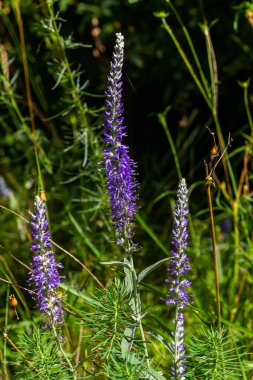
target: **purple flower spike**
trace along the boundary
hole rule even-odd
[[[122,244],[126,247],[132,236],[132,221],[137,210],[136,201],[137,201],[136,190],[138,186],[135,177],[135,171],[136,165],[129,155],[129,148],[123,143],[123,139],[126,135],[125,128],[123,124],[122,83],[122,70],[124,55],[124,38],[121,33],[116,33],[116,42],[108,78],[108,84],[106,92],[106,105],[104,129],[104,138],[105,148],[103,153],[107,182],[107,191],[110,199],[111,215],[112,220],[115,226],[117,244]],[[133,244],[127,248],[134,248]]]
[[[188,199],[187,194],[188,192],[185,179],[182,179],[179,184],[177,195],[176,207],[174,211],[174,220],[172,232],[172,243],[175,248],[171,251],[172,255],[168,269],[170,279],[166,280],[169,285],[168,294],[165,300],[166,304],[170,305],[171,304],[175,305],[175,309],[174,330],[172,334],[172,339],[171,350],[173,357],[173,364],[171,368],[172,379],[185,380],[186,367],[185,362],[184,335],[184,310],[186,307],[190,298],[186,289],[192,284],[189,280],[185,279],[185,276],[190,269],[189,260],[186,255],[185,250],[188,243],[187,241],[188,233],[187,229],[188,221],[186,217],[188,213]]]
[[[44,314],[49,317],[49,321],[48,325],[52,325],[56,326],[62,323],[62,317],[63,319],[61,304],[61,298],[57,292],[62,276],[59,275],[58,268],[62,268],[62,264],[55,262],[54,253],[51,247],[50,236],[50,232],[48,229],[48,222],[46,216],[45,202],[41,200],[39,196],[36,196],[34,203],[34,213],[31,213],[31,222],[32,228],[31,232],[33,239],[31,246],[31,252],[33,252],[33,261],[31,265],[32,270],[29,275],[29,283],[34,283],[37,299],[37,303],[40,311]]]

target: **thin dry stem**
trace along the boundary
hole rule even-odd
[[[17,283],[7,280],[1,277],[0,276],[0,281],[5,283],[8,284],[12,285],[15,288],[16,287],[24,290],[28,292],[33,292],[31,293],[37,294],[29,289],[17,284]]]
[[[36,373],[39,373],[39,371],[27,358],[21,351],[13,342],[8,336],[7,332],[3,332],[2,330],[3,336],[3,338],[8,341],[8,342],[16,352],[18,352],[22,358],[26,361],[27,365],[33,369]]]
[[[83,326],[80,326],[79,336],[78,343],[76,350],[75,364],[78,366],[80,359],[82,343],[83,335]]]
[[[86,270],[89,274],[98,284],[101,288],[105,289],[105,288],[102,284],[97,278],[82,262],[69,252],[52,240],[50,238],[50,241],[51,243],[69,256]],[[24,221],[29,224],[30,222],[25,218],[19,214],[12,210],[2,205],[0,205],[0,209],[1,208],[13,214],[18,217]],[[30,267],[29,270],[31,270]]]
[[[212,246],[213,252],[213,257],[215,276],[216,297],[217,319],[217,323],[219,331],[221,330],[221,313],[220,300],[219,279],[218,264],[216,246],[216,240],[215,229],[213,211],[211,192],[211,184],[209,180],[208,182],[208,178],[210,178],[210,175],[208,170],[208,166],[205,162],[206,178],[207,194],[208,200],[209,212],[210,216],[211,228]]]
[[[24,263],[20,260],[14,255],[7,250],[0,244],[0,249],[1,249],[10,256],[22,266],[26,268],[29,271],[31,271],[31,268]]]
[[[75,261],[81,265],[90,275],[98,284],[101,288],[105,289],[105,288],[102,284],[90,270],[78,259],[69,252],[62,247],[60,246],[52,240],[50,238],[50,241],[51,243],[69,256]]]

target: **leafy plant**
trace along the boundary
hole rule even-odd
[[[220,331],[214,327],[206,328],[203,327],[199,334],[192,337],[188,346],[189,352],[189,359],[191,363],[192,369],[188,374],[194,379],[218,380],[221,379],[239,379],[246,378],[245,374],[242,370],[242,365],[241,361],[242,355],[239,351],[236,346],[235,340],[227,328],[223,327]]]

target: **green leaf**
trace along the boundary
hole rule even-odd
[[[170,256],[170,254],[166,248],[154,233],[151,229],[145,222],[139,214],[136,214],[136,219],[140,224],[143,228],[157,245],[158,245],[167,256]]]
[[[60,284],[60,289],[62,289],[76,296],[81,298],[87,302],[87,303],[95,305],[98,304],[96,300],[91,296],[89,296],[82,291],[75,289],[68,285]]]
[[[132,342],[134,337],[136,328],[136,324],[129,326],[125,329],[123,339],[122,337],[121,345],[121,349],[122,357],[125,358],[128,356],[130,351]]]
[[[71,213],[68,213],[70,219],[80,236],[82,237],[85,243],[97,257],[100,257],[101,255],[100,253],[90,240],[87,235],[86,236],[83,230]]]
[[[222,318],[222,322],[231,327],[243,333],[248,336],[253,337],[253,331],[250,330],[244,327],[242,327],[234,323],[229,321]]]
[[[160,260],[146,268],[138,275],[138,282],[140,282],[148,275],[153,271],[160,266],[165,262],[169,260],[169,258],[165,258],[161,260]]]
[[[163,344],[166,349],[168,349],[171,354],[172,354],[172,350],[171,346],[164,337],[163,338],[160,334],[153,331],[148,331],[147,333],[151,335],[157,339]]]
[[[134,293],[135,286],[137,286],[138,285],[134,283],[134,279],[132,270],[130,262],[125,258],[124,259],[124,263],[128,265],[124,268],[125,277],[124,284],[125,282],[125,287],[127,291],[131,296],[130,297],[129,304],[134,314],[135,312],[135,303],[133,295]]]

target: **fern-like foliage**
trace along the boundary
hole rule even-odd
[[[83,325],[89,331],[86,337],[88,343],[92,342],[91,355],[98,367],[98,371],[110,379],[119,379],[128,378],[139,379],[139,377],[124,377],[128,370],[132,373],[139,373],[134,367],[140,367],[136,360],[129,364],[127,359],[123,359],[123,355],[127,352],[128,342],[130,338],[124,333],[129,330],[129,326],[136,325],[132,318],[129,305],[130,295],[127,291],[123,282],[116,280],[104,290],[98,289],[95,294],[94,304],[95,312],[85,313],[85,318],[88,322]],[[127,367],[130,365],[131,369]]]
[[[72,379],[74,374],[70,374],[69,370],[61,359],[56,338],[48,331],[37,329],[33,331],[31,336],[25,334],[19,337],[19,349],[22,355],[18,354],[17,364],[19,364],[21,369],[16,375],[16,379],[23,380],[30,380],[34,379],[39,380],[54,380],[62,378],[63,379]]]
[[[130,292],[126,290],[125,283],[117,279],[104,290],[97,290],[93,299],[92,305],[94,308],[94,312],[84,313],[84,317],[87,322],[82,324],[87,334],[85,337],[85,343],[90,345],[90,349],[88,353],[90,362],[96,364],[96,369],[91,366],[87,370],[87,374],[93,372],[93,377],[100,375],[113,380],[127,379],[138,380],[144,379],[157,380],[165,380],[162,373],[151,368],[151,362],[149,358],[145,357],[143,346],[143,342],[137,334],[137,322],[129,305],[131,296]]]
[[[189,378],[203,380],[231,380],[242,379],[243,375],[242,370],[241,355],[235,345],[235,341],[230,332],[224,326],[220,331],[212,327],[208,329],[203,328],[198,337],[194,336],[188,346],[190,366],[189,367],[193,366],[192,370],[189,373]]]
[[[84,313],[86,322],[83,326],[91,331],[91,335],[86,335],[93,343],[92,352],[98,353],[102,360],[104,359],[108,360],[111,354],[119,349],[125,330],[128,326],[133,324],[133,321],[130,316],[129,309],[129,295],[126,290],[124,284],[117,280],[116,280],[105,290],[98,289],[95,294],[94,301],[95,312]]]

